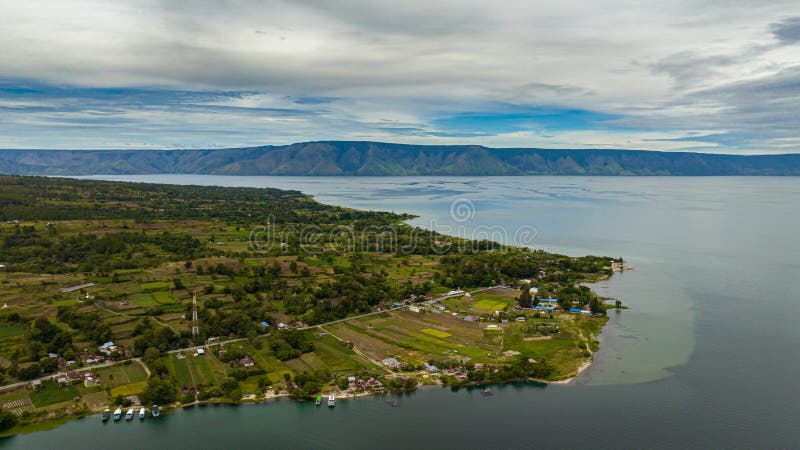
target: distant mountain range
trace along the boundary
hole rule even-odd
[[[276,146],[198,150],[0,150],[0,173],[23,175],[166,174],[170,173],[236,175],[393,176],[431,175],[468,176],[511,175],[666,175],[680,176],[729,175],[800,175],[800,154],[743,156],[737,155],[621,150],[506,148],[490,148],[479,146],[427,146],[369,142],[325,141]]]

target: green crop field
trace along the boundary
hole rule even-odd
[[[139,285],[141,290],[147,292],[168,290],[172,287],[172,283],[163,281],[155,281],[153,282],[143,283]]]
[[[450,334],[439,330],[429,329],[431,328],[424,328],[426,329],[421,329],[420,331],[431,335],[438,338],[443,339],[447,338],[453,335]]]
[[[160,304],[170,304],[176,302],[170,293],[171,292],[165,291],[156,291],[151,293],[152,297]]]
[[[174,354],[170,356],[170,361],[174,370],[174,375],[179,385],[183,385],[188,386],[194,384],[193,380],[186,361],[186,358],[182,359],[178,359],[176,355]]]
[[[477,310],[484,313],[489,313],[498,310],[503,311],[508,305],[504,302],[500,302],[492,300],[485,299],[479,301],[475,303],[473,307]]]
[[[158,303],[152,295],[148,293],[138,293],[130,296],[129,298],[132,302],[141,307],[146,307],[158,305]]]
[[[26,324],[16,323],[12,323],[10,324],[4,324],[0,329],[0,339],[4,339],[23,334],[27,330]]]

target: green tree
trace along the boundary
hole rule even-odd
[[[517,299],[519,306],[523,308],[531,308],[531,296],[530,291],[531,287],[529,283],[522,283],[521,288],[520,286],[521,291],[520,295]]]
[[[149,378],[147,386],[145,390],[141,395],[142,401],[146,404],[169,404],[175,402],[177,399],[177,388],[173,379],[168,376],[164,376],[154,375]]]
[[[16,425],[17,421],[16,416],[9,411],[6,411],[4,408],[0,407],[0,431],[4,431],[12,428]]]

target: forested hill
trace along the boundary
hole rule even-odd
[[[26,175],[154,174],[173,173],[235,175],[399,176],[420,175],[651,175],[800,175],[800,154],[750,156],[625,150],[567,150],[520,148],[495,149],[479,146],[429,146],[365,142],[330,141],[303,143],[281,146],[199,150],[145,150],[133,151],[107,150],[0,150],[0,173]]]

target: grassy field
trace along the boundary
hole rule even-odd
[[[147,377],[145,370],[139,363],[133,363],[128,365],[123,364],[104,368],[96,370],[104,386],[114,388],[128,384],[146,381]]]
[[[25,332],[27,328],[25,324],[15,323],[11,324],[5,324],[0,327],[0,339],[6,339],[17,336],[21,335]]]
[[[119,395],[125,396],[139,394],[144,391],[147,385],[147,381],[142,381],[144,382],[139,382],[125,385],[115,388],[111,389],[111,396],[115,397]]]
[[[75,387],[70,385],[66,386],[61,386],[57,383],[53,382],[44,382],[43,387],[30,393],[29,396],[31,401],[35,407],[40,408],[53,404],[70,401],[77,396],[79,396],[79,392]]]

